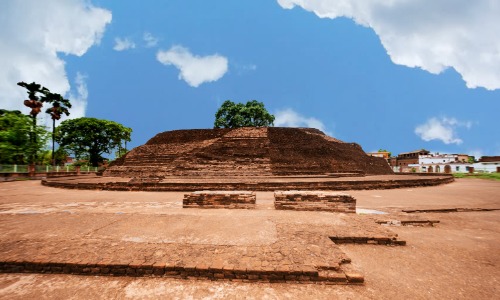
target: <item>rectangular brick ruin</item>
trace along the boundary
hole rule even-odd
[[[256,202],[256,196],[255,192],[245,191],[197,191],[187,194],[185,194],[183,200],[183,208],[219,208],[242,209],[254,209]]]
[[[344,193],[335,192],[313,191],[275,191],[274,196],[275,200],[274,202],[276,210],[290,210],[313,211],[328,211],[333,212],[356,213],[356,199],[349,195]]]

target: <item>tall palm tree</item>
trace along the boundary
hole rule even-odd
[[[32,142],[32,146],[36,144],[36,136],[35,132],[36,128],[36,118],[41,109],[43,105],[41,99],[36,95],[39,93],[45,94],[46,93],[50,93],[48,89],[34,82],[28,84],[24,82],[18,82],[17,85],[26,88],[28,93],[29,99],[24,101],[24,105],[32,109],[30,115],[32,119],[32,129],[30,135],[30,141]],[[36,153],[32,153],[30,156],[30,163],[34,165]]]
[[[72,106],[69,100],[64,98],[59,94],[47,91],[42,97],[41,102],[51,103],[53,107],[47,108],[46,113],[50,114],[53,121],[52,138],[52,164],[55,165],[55,122],[60,119],[62,114],[69,116],[70,114],[68,110]]]

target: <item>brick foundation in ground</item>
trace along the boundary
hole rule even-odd
[[[131,178],[92,176],[81,176],[57,178],[47,178],[42,181],[42,185],[61,188],[76,189],[99,190],[128,191],[189,191],[212,190],[238,190],[261,191],[290,190],[328,190],[332,191],[351,190],[389,189],[415,187],[434,186],[454,182],[454,177],[445,175],[423,176],[408,175],[404,176],[388,175],[375,176],[334,178],[324,177],[310,177],[306,178],[288,177],[261,177],[235,178],[201,177],[181,178],[173,177],[161,179],[144,179],[139,180]]]
[[[183,208],[217,208],[240,209],[255,209],[256,197],[255,192],[245,191],[196,191],[196,192],[185,194],[183,200]]]
[[[389,238],[391,237],[381,237],[359,236],[335,236],[330,238],[334,243],[339,244],[363,244],[386,245],[398,245],[402,246],[406,245],[406,241],[399,240],[395,237]]]
[[[301,269],[294,270],[286,266],[276,268],[268,267],[263,267],[252,269],[240,269],[225,265],[210,265],[205,264],[186,266],[162,263],[146,264],[139,262],[134,262],[127,264],[112,264],[103,262],[97,263],[74,263],[39,261],[33,262],[13,261],[0,262],[0,273],[37,273],[103,276],[159,277],[186,279],[200,279],[251,282],[272,282],[311,283],[334,284],[362,284],[365,276],[356,272],[347,272],[332,270],[323,270],[319,271],[312,267],[305,267]]]
[[[342,212],[347,213],[356,213],[356,199],[347,194],[335,192],[311,191],[276,191],[274,194],[274,201],[275,209],[280,210],[318,211]]]

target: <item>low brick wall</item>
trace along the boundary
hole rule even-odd
[[[243,209],[254,209],[256,202],[256,196],[255,192],[245,191],[196,191],[196,192],[185,194],[183,200],[183,208],[220,208]]]
[[[99,182],[93,182],[85,180],[84,182],[78,182],[78,180],[65,181],[58,178],[48,178],[41,181],[42,185],[61,188],[76,189],[101,190],[128,191],[180,191],[221,190],[241,190],[264,191],[289,190],[327,190],[331,191],[350,190],[364,190],[404,188],[415,187],[434,186],[454,182],[453,176],[448,176],[440,174],[439,176],[421,176],[417,179],[406,179],[404,175],[409,176],[406,172],[400,179],[366,180],[355,180],[329,181],[326,177],[320,178],[316,181],[297,181],[296,177],[288,180],[270,182],[264,180],[256,182],[244,182],[240,181],[228,182],[204,182],[201,178],[199,182],[184,182],[180,181],[172,182],[165,181],[157,182],[141,182],[130,180],[133,182],[119,181],[112,177],[99,177]]]
[[[326,211],[335,212],[356,213],[356,199],[347,194],[335,192],[311,191],[276,191],[274,194],[275,201],[274,202],[276,210],[291,210],[314,211]]]
[[[13,261],[0,261],[0,273],[34,273],[57,274],[67,274],[97,276],[120,276],[143,277],[162,277],[182,279],[194,279],[223,280],[239,282],[304,283],[355,285],[364,284],[364,276],[358,273],[330,270],[318,272],[314,267],[305,267],[300,270],[291,270],[289,266],[277,267],[257,267],[253,269],[239,269],[224,265],[185,265],[160,263],[146,264],[142,262],[136,262],[117,264],[102,262],[93,264],[60,262],[62,263],[39,261],[35,262]]]
[[[395,237],[391,238],[387,237],[346,237],[334,236],[329,238],[336,244],[363,244],[386,245],[396,245],[405,246],[407,241],[399,240]]]

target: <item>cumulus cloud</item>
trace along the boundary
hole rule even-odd
[[[145,32],[143,35],[143,40],[145,41],[147,49],[148,48],[154,47],[158,44],[159,40],[158,38],[154,36],[150,33],[149,32]]]
[[[117,37],[116,39],[115,37],[115,44],[113,48],[116,51],[122,51],[135,48],[136,46],[134,42],[128,38],[121,38]]]
[[[171,48],[167,51],[158,51],[157,56],[157,60],[164,65],[173,65],[180,70],[178,78],[183,80],[193,87],[197,87],[201,84],[207,82],[211,82],[219,80],[228,71],[228,59],[225,57],[217,54],[204,56],[193,55],[187,48],[177,45]]]
[[[88,76],[78,72],[74,81],[76,86],[76,92],[70,93],[69,98],[71,102],[72,106],[70,113],[70,118],[77,118],[84,117],[87,105],[88,93],[87,82]]]
[[[319,120],[313,117],[306,117],[289,108],[278,111],[274,114],[275,118],[274,125],[278,127],[300,127],[315,128],[320,130],[328,135],[332,136],[332,134],[327,130],[325,125]]]
[[[2,0],[0,4],[0,55],[0,102],[3,109],[21,110],[26,113],[28,109],[23,105],[23,101],[27,96],[25,90],[15,84],[20,81],[40,83],[54,92],[64,95],[71,89],[66,73],[64,60],[59,57],[59,52],[80,56],[86,53],[89,48],[99,43],[107,24],[111,22],[111,13],[107,10],[96,7],[86,0]]]
[[[314,13],[321,18],[332,18],[345,17],[353,19],[357,23],[367,27],[371,27],[380,38],[381,42],[394,63],[411,67],[419,67],[436,75],[449,67],[454,68],[462,77],[469,88],[484,87],[491,90],[500,88],[500,35],[500,23],[498,19],[500,15],[500,6],[497,1],[485,0],[468,1],[464,0],[453,1],[443,0],[407,0],[403,1],[385,0],[277,0],[282,7],[288,9],[298,6]]]
[[[472,122],[469,121],[465,122],[456,120],[458,119],[445,117],[439,118],[434,118],[436,117],[428,119],[426,123],[419,125],[415,128],[415,132],[423,141],[439,140],[446,144],[456,144],[458,145],[463,143],[462,139],[457,136],[456,129],[459,127],[464,127],[468,129],[472,127]]]

